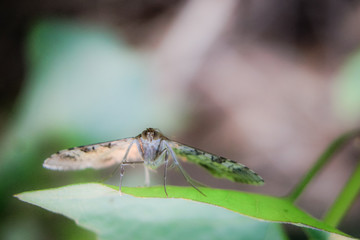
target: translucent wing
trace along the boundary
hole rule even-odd
[[[126,152],[132,143],[135,138],[126,138],[124,139],[83,146],[62,150],[52,155],[46,159],[43,165],[46,168],[56,170],[78,170],[88,168],[96,168],[94,169],[105,168],[111,166],[122,161]],[[128,156],[131,157],[131,151]]]
[[[207,169],[210,173],[216,177],[222,178],[226,178],[232,181],[237,182],[256,185],[261,185],[265,182],[259,175],[244,165],[241,164],[229,159],[219,156],[188,146],[172,141],[168,141],[169,145],[178,156],[182,157],[186,161],[194,163],[199,165]]]

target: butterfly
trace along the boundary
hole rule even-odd
[[[256,185],[262,185],[264,182],[263,178],[246,166],[229,159],[174,141],[166,137],[157,129],[152,128],[148,128],[135,137],[126,138],[118,140],[88,145],[71,148],[59,151],[46,159],[43,165],[46,168],[53,170],[79,170],[87,168],[99,169],[108,167],[119,164],[120,168],[120,185],[119,190],[121,193],[121,188],[125,165],[144,164],[146,171],[149,169],[156,169],[164,164],[164,190],[167,196],[166,183],[167,173],[168,167],[177,167],[187,182],[203,195],[204,195],[198,187],[202,185],[197,181],[191,178],[181,165],[178,159],[197,164],[203,167],[207,170],[214,176],[220,178],[226,178],[232,181],[237,182]]]

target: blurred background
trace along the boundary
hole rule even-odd
[[[18,201],[12,195],[21,192],[55,187],[79,182],[100,181],[112,171],[55,172],[41,168],[43,160],[58,150],[75,146],[135,136],[147,127],[159,128],[167,137],[235,160],[247,165],[264,177],[266,184],[262,187],[247,186],[215,178],[199,167],[185,164],[185,168],[192,177],[212,187],[250,191],[276,196],[284,196],[294,187],[330,142],[341,133],[358,127],[360,122],[360,2],[352,0],[313,1],[307,0],[270,0],[266,1],[232,0],[140,0],[56,1],[27,0],[23,1],[1,1],[0,6],[0,138],[0,239],[96,239],[94,234],[76,226],[72,221]],[[298,201],[298,205],[316,217],[321,218],[343,186],[359,159],[360,147],[353,144],[340,153],[312,183]],[[349,234],[360,238],[360,200],[357,201],[339,228]],[[125,174],[124,185],[139,186],[143,184],[143,168],[128,168]],[[173,171],[169,175],[169,184],[188,185],[179,174]],[[151,173],[153,184],[162,184],[162,174]],[[118,185],[118,175],[106,181]],[[291,227],[289,231],[293,238],[299,237]]]

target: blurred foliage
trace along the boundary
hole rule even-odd
[[[51,223],[43,224],[49,216],[46,214],[38,216],[38,220],[33,220],[32,210],[13,201],[11,196],[15,193],[31,188],[42,188],[51,185],[61,185],[71,182],[80,182],[99,179],[99,173],[90,170],[74,174],[70,173],[64,174],[51,172],[41,167],[43,160],[51,154],[63,148],[131,136],[147,127],[155,127],[160,126],[164,129],[180,125],[178,114],[182,110],[172,108],[161,94],[157,94],[156,84],[152,81],[146,57],[136,52],[124,42],[119,35],[104,27],[57,20],[49,20],[36,23],[30,32],[27,43],[27,79],[18,100],[13,114],[3,131],[0,146],[0,209],[1,215],[0,239],[24,239],[12,233],[11,229],[30,226],[24,222],[31,221],[35,230],[27,232],[27,239],[72,239],[71,232],[76,236],[79,231],[71,225],[67,231],[69,235],[60,234],[65,230],[58,226],[50,227]]]
[[[164,130],[181,126],[184,111],[170,104],[172,100],[163,98],[155,80],[151,76],[146,56],[136,52],[123,41],[122,37],[103,27],[55,20],[37,22],[30,31],[27,43],[27,79],[16,105],[14,113],[4,130],[0,144],[0,210],[1,214],[0,227],[0,239],[94,239],[94,234],[78,228],[70,221],[62,217],[22,204],[11,197],[15,193],[35,188],[40,189],[55,185],[61,185],[98,179],[99,174],[90,170],[76,173],[56,173],[41,168],[43,160],[51,154],[63,148],[131,136],[147,127],[159,127]],[[358,119],[360,112],[359,75],[360,55],[358,51],[345,66],[335,90],[337,107],[347,119]],[[281,230],[270,227],[273,232],[280,235]]]
[[[347,122],[353,123],[359,121],[360,117],[360,49],[358,49],[344,64],[336,82],[334,87],[335,97],[335,106],[339,116]]]

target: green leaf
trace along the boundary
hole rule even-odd
[[[292,202],[285,198],[279,198],[251,193],[227,190],[208,188],[201,188],[201,190],[207,196],[203,196],[190,187],[181,187],[171,186],[171,188],[167,186],[169,196],[175,198],[183,198],[214,205],[222,207],[244,215],[263,220],[275,222],[288,223],[304,227],[312,228],[349,237],[348,235],[333,227],[324,223],[319,220],[314,218],[293,205]],[[125,192],[138,197],[165,197],[163,187],[159,186],[160,187],[142,188],[126,188]],[[117,189],[113,185],[112,188]]]
[[[21,193],[16,196],[23,201],[37,205],[50,211],[62,214],[74,220],[80,225],[95,232],[101,239],[138,238],[148,238],[155,235],[157,239],[182,239],[186,237],[197,239],[239,239],[239,235],[245,239],[285,239],[278,224],[272,222],[290,223],[300,226],[310,227],[345,236],[347,235],[336,229],[310,216],[294,206],[287,200],[273,197],[235,191],[206,188],[200,189],[205,193],[206,197],[189,187],[168,186],[169,199],[165,197],[164,189],[160,186],[147,188],[122,188],[125,194],[120,195],[116,186],[109,187],[101,184],[91,183],[87,184],[73,185],[54,189]],[[243,216],[247,216],[267,221],[258,221]]]
[[[245,239],[284,239],[280,225],[256,220],[248,218],[234,212],[210,205],[182,199],[168,198],[140,198],[125,194],[120,195],[119,191],[100,184],[83,184],[79,185],[72,185],[55,189],[22,193],[16,196],[22,200],[34,204],[51,211],[62,214],[72,219],[81,226],[93,231],[102,239],[182,239],[186,238],[197,239],[239,239],[239,235]],[[164,192],[157,187],[152,188],[141,188],[145,193],[163,196]],[[197,195],[190,188],[175,188],[169,186],[169,191],[174,192],[178,190]],[[132,188],[124,188],[125,193]]]

